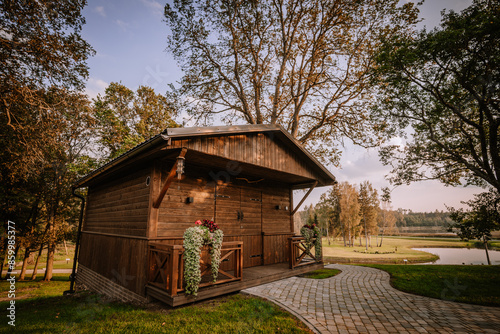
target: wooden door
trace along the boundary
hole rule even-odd
[[[258,266],[263,264],[262,233],[262,194],[260,190],[245,187],[241,189],[240,229],[244,240],[244,261],[246,267]],[[245,247],[249,251],[245,252]]]
[[[260,190],[244,187],[239,187],[229,183],[220,184],[217,186],[215,206],[215,221],[223,231],[225,236],[225,240],[239,240],[243,241],[243,259],[244,267],[248,267],[257,266],[262,264],[262,194]]]

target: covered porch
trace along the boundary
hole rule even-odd
[[[314,246],[308,248],[303,237],[296,236],[288,238],[288,262],[255,266],[243,268],[243,242],[239,241],[223,242],[221,256],[221,264],[216,282],[211,282],[211,270],[208,249],[203,249],[200,264],[202,275],[202,280],[196,297],[186,294],[184,290],[183,274],[184,270],[183,247],[179,245],[171,245],[159,243],[150,243],[148,247],[148,278],[146,286],[146,295],[174,307],[234,292],[255,286],[298,275],[314,270],[323,268],[322,258],[315,258]]]

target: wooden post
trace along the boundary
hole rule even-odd
[[[296,212],[302,204],[307,198],[318,183],[318,181],[315,181],[313,185],[311,187],[298,204],[292,212],[292,215],[296,213]]]
[[[174,246],[172,250],[171,257],[171,261],[170,265],[168,269],[170,278],[169,283],[169,288],[171,296],[176,296],[177,294],[178,277],[179,273],[178,274],[179,264],[179,250],[178,248]]]

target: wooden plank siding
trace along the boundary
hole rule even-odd
[[[206,170],[193,167],[187,168],[181,180],[173,182],[160,207],[158,215],[157,236],[163,242],[170,244],[182,244],[182,237],[185,230],[190,227],[194,226],[194,222],[199,219],[213,219],[225,233],[224,241],[243,241],[243,262],[245,268],[259,265],[283,262],[287,261],[287,238],[263,236],[263,233],[283,233],[287,236],[291,236],[290,223],[290,191],[288,187],[262,184],[250,184],[243,180],[234,179],[230,182],[211,182]],[[266,244],[271,258],[266,260],[263,250]],[[193,197],[193,204],[186,201],[187,197]],[[167,163],[163,170],[169,169]],[[270,250],[270,247],[276,247],[276,249]],[[215,147],[217,144],[208,144]]]
[[[178,139],[173,139],[169,148],[182,148],[184,147],[211,155],[222,157],[234,161],[238,161],[256,165],[280,171],[298,175],[311,179],[315,179],[316,175],[308,164],[294,152],[293,152],[271,134],[255,133],[251,133],[243,135],[209,136],[199,136],[190,138]]]
[[[148,240],[123,237],[108,236],[86,233],[82,233],[81,240],[81,250],[79,256],[79,263],[92,270],[136,293],[144,296],[147,279],[146,271],[147,267],[147,252]]]
[[[149,207],[150,189],[146,184],[146,178],[150,176],[151,168],[144,168],[130,174],[108,182],[93,186],[89,188],[88,201],[86,209],[86,219],[83,227],[83,231],[88,231],[137,236],[146,236]]]

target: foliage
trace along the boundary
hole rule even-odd
[[[112,159],[124,153],[135,146],[151,137],[160,133],[167,128],[179,127],[172,119],[175,114],[175,110],[166,97],[155,93],[152,88],[145,86],[140,86],[135,93],[120,83],[113,82],[106,88],[104,96],[98,95],[94,101],[95,115],[99,123],[99,142],[107,151],[108,155],[108,159]]]
[[[2,145],[0,167],[1,172],[0,193],[1,218],[4,223],[9,219],[15,222],[18,245],[27,250],[27,254],[39,248],[42,244],[48,245],[51,252],[48,259],[46,275],[50,280],[54,245],[64,238],[72,238],[68,235],[73,232],[77,221],[79,204],[71,195],[71,184],[95,166],[94,160],[88,157],[89,151],[88,147],[93,133],[94,121],[91,115],[90,106],[87,96],[51,86],[51,90],[37,91],[38,97],[47,105],[53,106],[47,112],[40,116],[38,107],[26,103],[20,104],[13,103],[11,106],[16,112],[18,123],[15,129],[2,122],[0,127],[5,135],[0,138]]]
[[[173,91],[184,103],[184,109],[199,122],[208,123],[214,116],[226,123],[241,121],[251,124],[280,124],[318,156],[326,156],[333,160],[338,159],[338,144],[346,137],[359,144],[376,146],[379,142],[378,125],[369,121],[365,108],[372,100],[372,92],[368,84],[369,70],[373,64],[373,55],[382,37],[389,38],[398,32],[411,30],[419,12],[411,2],[398,8],[399,0],[363,0],[357,1],[337,0],[333,1],[315,0],[308,1],[296,0],[273,1],[269,0],[255,2],[227,0],[210,1],[204,0],[176,0],[165,6],[165,19],[172,32],[168,38],[168,48],[184,72],[180,89]]]
[[[359,211],[358,192],[354,186],[345,181],[339,184],[339,192],[340,220],[343,231],[344,243],[345,245],[346,239],[350,247],[354,246],[353,245],[353,240],[359,230],[360,218]]]
[[[498,99],[500,92],[500,54],[496,51],[500,50],[500,2],[496,0],[474,0],[471,6],[460,13],[450,12],[443,15],[440,27],[428,32],[424,31],[410,36],[402,35],[385,40],[384,46],[376,59],[377,65],[373,78],[378,82],[380,91],[379,106],[373,110],[373,118],[384,125],[387,136],[398,135],[402,137],[410,130],[411,135],[402,146],[386,146],[380,151],[383,164],[392,165],[391,182],[398,184],[427,179],[437,179],[449,185],[459,185],[465,180],[468,184],[489,185],[500,191],[500,160],[499,151],[500,107]]]
[[[314,240],[315,256],[318,260],[322,258],[322,241],[321,232],[319,228],[314,224],[310,225],[306,224],[300,230],[300,234],[304,237],[306,245],[308,250],[312,248],[313,244],[313,238]]]
[[[54,86],[60,89],[81,89],[85,86],[83,81],[88,75],[87,58],[94,54],[93,48],[80,36],[85,20],[80,14],[86,4],[85,0],[74,0],[62,1],[54,0],[32,1],[0,1],[0,109],[1,121],[14,128],[22,127],[26,125],[23,121],[23,116],[18,113],[18,105],[25,105],[34,107],[31,112],[38,114],[47,110],[51,107],[39,92]]]
[[[466,303],[490,306],[500,306],[500,285],[497,283],[500,279],[500,266],[479,266],[445,265],[434,266],[424,265],[368,265],[368,266],[384,270],[390,273],[391,277],[391,284],[397,289],[407,292],[434,298]]]
[[[360,206],[360,215],[363,221],[363,232],[366,236],[378,234],[377,218],[379,209],[379,203],[378,194],[369,181],[365,181],[360,184],[359,196],[358,199]]]
[[[184,258],[185,262],[184,269],[184,278],[186,285],[185,289],[186,293],[196,296],[201,278],[200,262],[201,252],[201,248],[205,245],[210,246],[211,264],[211,270],[214,283],[217,279],[220,262],[222,242],[223,242],[223,232],[212,221],[204,220],[204,223],[197,221],[196,226],[188,228],[184,233]],[[209,226],[213,229],[212,233],[208,226]]]
[[[398,216],[397,217],[396,225],[399,227],[412,226],[439,226],[448,227],[452,222],[449,216],[449,212],[445,212],[436,210],[435,212],[415,212],[403,210],[398,210],[394,213]]]
[[[473,239],[482,240],[485,245],[488,264],[491,264],[488,254],[487,247],[487,241],[491,239],[491,231],[500,230],[500,213],[498,207],[500,200],[499,192],[491,188],[490,191],[475,195],[475,199],[462,203],[466,204],[471,208],[467,211],[460,209],[449,208],[450,212],[450,217],[455,223],[449,226],[449,231],[454,231],[463,240],[467,241]]]

